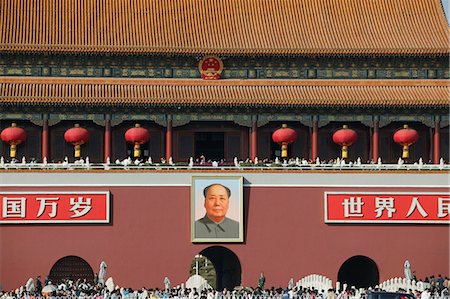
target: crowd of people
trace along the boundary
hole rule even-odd
[[[25,285],[13,291],[4,292],[0,292],[0,299],[35,299],[40,298],[53,299],[66,298],[89,299],[160,299],[168,298],[181,299],[297,299],[363,299],[368,297],[369,291],[383,291],[380,289],[362,289],[348,288],[344,290],[336,291],[335,289],[321,290],[313,288],[295,287],[290,286],[287,288],[265,288],[260,279],[256,288],[238,286],[231,290],[224,289],[219,291],[212,289],[197,290],[196,288],[185,288],[181,287],[161,289],[157,288],[153,289],[143,288],[136,290],[116,286],[112,288],[96,281],[90,282],[85,279],[79,279],[75,281],[67,279],[53,285],[47,278],[43,285],[39,277],[31,283],[32,279]],[[432,276],[424,280],[430,287],[423,291],[419,291],[400,289],[399,292],[408,293],[418,299],[428,299],[435,298],[450,299],[450,278],[439,275],[438,277]]]

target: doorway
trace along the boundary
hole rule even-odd
[[[225,157],[224,152],[224,132],[195,132],[195,157],[199,157],[203,155],[207,159],[205,160],[219,161]]]
[[[215,273],[215,290],[222,290],[225,288],[231,291],[235,286],[239,286],[241,283],[241,267],[240,262],[238,258],[235,253],[227,248],[220,246],[213,246],[205,249],[200,252],[200,255],[214,266],[214,270],[209,270],[209,273]],[[200,263],[199,269],[202,270],[202,266]],[[214,277],[209,277],[209,279],[214,279]]]
[[[338,274],[338,280],[342,285],[347,283],[348,287],[365,288],[373,287],[379,284],[379,273],[378,268],[375,262],[371,259],[367,257],[363,256],[353,256],[345,261],[340,268]]]
[[[54,284],[59,283],[66,279],[69,279],[73,281],[86,279],[89,283],[94,281],[94,273],[92,267],[83,259],[77,256],[67,256],[58,260],[53,266],[50,271],[49,278]]]

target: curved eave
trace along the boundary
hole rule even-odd
[[[0,45],[0,53],[12,53],[45,54],[94,55],[173,55],[201,55],[236,56],[373,56],[426,56],[430,55],[437,56],[448,56],[450,53],[450,48],[430,49],[419,49],[415,48],[397,49],[378,49],[374,48],[368,49],[307,49],[303,48],[299,49],[261,48],[248,48],[240,49],[232,48],[228,49],[224,48],[217,49],[211,48],[158,48],[142,47],[112,46],[83,46],[39,45]]]
[[[42,106],[93,107],[219,107],[287,108],[317,107],[389,107],[422,107],[441,108],[450,106],[450,88],[448,80],[277,80],[212,80],[190,79],[146,79],[100,78],[20,77],[0,77],[0,106]]]

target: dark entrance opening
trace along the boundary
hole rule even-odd
[[[344,262],[340,268],[338,274],[338,281],[342,284],[340,285],[346,284],[350,287],[363,288],[373,287],[379,284],[379,273],[378,268],[375,262],[371,259],[367,257],[363,256],[353,256]]]
[[[69,279],[75,281],[78,279],[85,279],[89,282],[93,282],[94,278],[94,274],[93,270],[89,264],[83,259],[79,257],[75,256],[67,256],[60,259],[55,263],[50,271],[49,278],[53,283],[59,283],[65,279]]]
[[[196,132],[195,135],[195,157],[205,156],[206,160],[212,160],[218,161],[224,158],[224,132]]]
[[[200,252],[200,254],[206,257],[213,263],[216,273],[216,290],[222,290],[226,288],[231,291],[235,286],[239,286],[241,283],[241,267],[240,262],[237,256],[230,250],[224,247],[220,246],[213,246],[207,248]]]

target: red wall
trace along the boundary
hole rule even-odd
[[[245,242],[241,244],[220,244],[234,252],[239,258],[242,269],[242,285],[256,286],[259,273],[264,271],[268,286],[285,286],[291,277],[297,280],[311,273],[327,275],[335,283],[340,266],[349,258],[356,255],[364,255],[374,260],[380,272],[380,282],[392,277],[403,276],[403,262],[408,259],[419,278],[435,274],[449,275],[449,225],[341,225],[324,224],[323,191],[408,191],[447,192],[442,188],[397,188],[393,189],[373,188],[262,187],[244,188],[245,206]],[[162,287],[164,277],[168,276],[174,286],[187,280],[191,262],[195,254],[214,244],[192,244],[190,240],[190,187],[116,187],[24,188],[2,187],[1,191],[82,191],[112,191],[112,222],[107,225],[0,225],[1,259],[0,281],[6,290],[24,285],[29,277],[46,276],[55,262],[64,256],[75,255],[84,258],[97,273],[100,262],[104,259],[108,264],[107,277],[112,276],[117,284],[134,288],[147,287]]]

